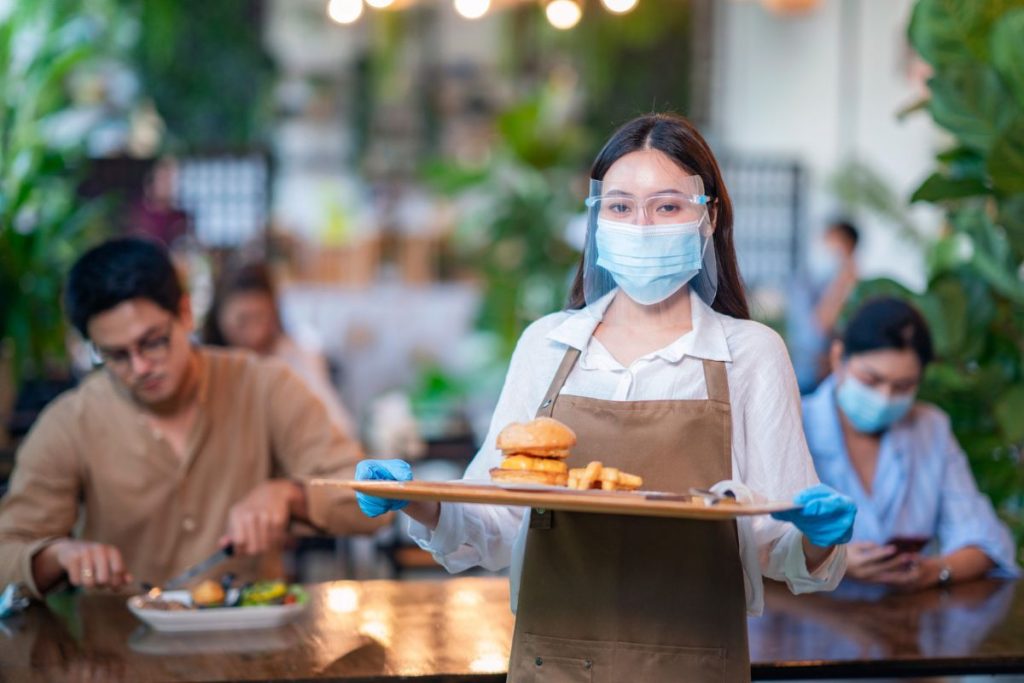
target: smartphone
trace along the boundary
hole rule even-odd
[[[919,553],[929,543],[931,539],[927,537],[905,536],[894,536],[887,541],[885,545],[890,545],[895,548],[897,554]]]

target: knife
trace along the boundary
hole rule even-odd
[[[230,558],[234,553],[234,549],[232,544],[228,544],[214,553],[210,556],[202,561],[192,566],[163,584],[162,590],[175,590],[183,587],[196,577],[201,575]]]
[[[720,494],[707,489],[697,488],[694,487],[689,489],[691,495],[700,497],[704,499],[708,505],[713,506],[719,503],[727,501],[736,502],[736,496],[731,490],[727,490]]]

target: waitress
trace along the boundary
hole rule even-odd
[[[833,589],[841,577],[856,508],[850,500],[819,484],[801,429],[799,395],[784,344],[775,332],[750,320],[732,242],[732,206],[717,163],[705,141],[690,123],[676,115],[656,114],[637,118],[615,132],[593,164],[587,241],[567,309],[531,324],[519,341],[484,445],[467,470],[465,478],[482,479],[502,461],[494,442],[507,423],[548,415],[569,425],[579,437],[568,464],[575,468],[594,460],[641,475],[650,489],[685,492],[691,487],[729,489],[741,498],[794,499],[802,507],[782,521],[766,517],[723,522],[536,511],[500,506],[398,502],[360,494],[360,505],[370,516],[405,507],[413,537],[450,571],[511,568],[513,607],[518,609],[508,681],[750,681],[745,615],[762,611],[762,575],[786,582],[794,592]],[[358,479],[410,479],[409,465],[399,460],[360,462]]]

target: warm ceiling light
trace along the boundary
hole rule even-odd
[[[330,0],[327,7],[328,16],[334,21],[341,24],[350,24],[359,19],[363,12],[363,0]]]
[[[606,9],[613,13],[620,14],[624,14],[634,9],[637,5],[639,0],[601,0]]]
[[[818,7],[820,0],[761,0],[761,4],[771,11],[781,14],[799,14],[812,11]]]
[[[454,8],[461,16],[467,19],[478,19],[484,16],[490,8],[491,0],[454,0]]]
[[[567,30],[573,28],[580,20],[582,16],[582,9],[576,0],[552,0],[546,7],[545,11],[548,20],[551,25],[557,29],[562,30]]]
[[[376,9],[383,9],[393,5],[395,0],[365,0],[366,4]]]

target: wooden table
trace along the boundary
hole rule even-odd
[[[105,683],[153,681],[204,682],[234,680],[495,682],[503,681],[514,619],[508,609],[507,580],[487,578],[461,578],[444,581],[390,582],[341,582],[311,586],[311,609],[300,621],[277,630],[168,636],[147,630],[125,608],[121,597],[65,594],[0,623],[0,681]],[[1024,671],[1024,592],[1012,583],[982,582],[950,591],[875,599],[820,595],[793,597],[776,586],[769,588],[766,616],[751,622],[751,650],[755,679],[772,679],[873,674],[880,675]]]
[[[794,596],[782,585],[766,581],[766,608],[763,617],[748,620],[753,678],[759,680],[925,676],[1024,673],[1024,582],[985,580],[911,594],[886,594],[864,584],[845,583],[835,592]]]

